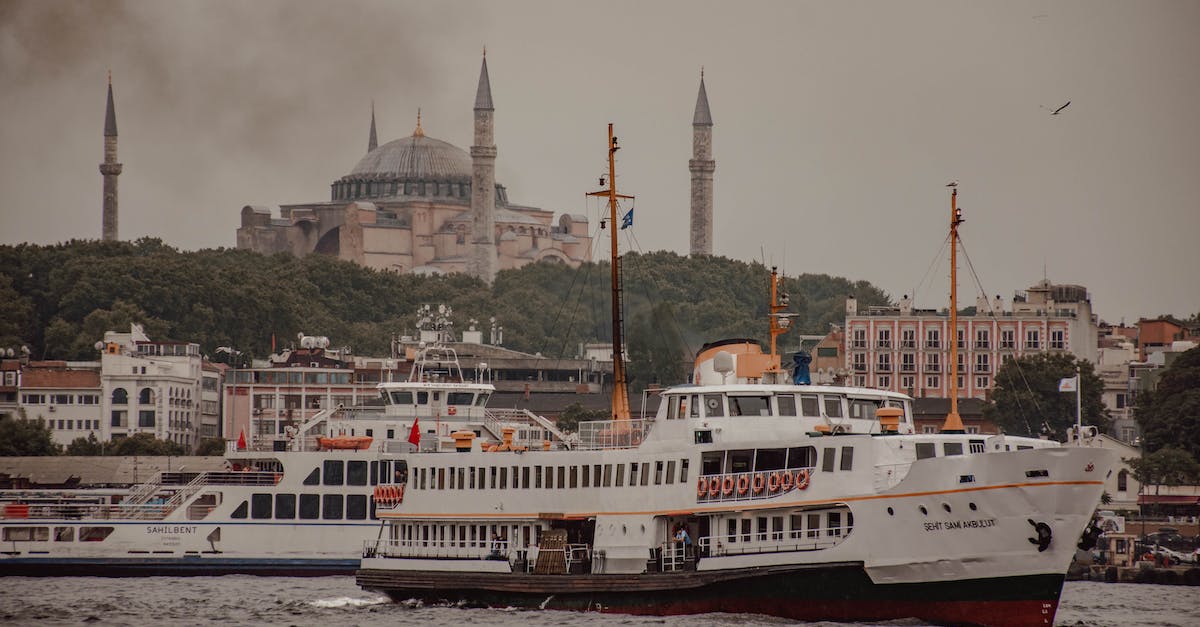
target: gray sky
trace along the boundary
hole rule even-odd
[[[985,291],[1007,297],[1042,278],[1088,286],[1098,315],[1110,322],[1200,310],[1200,2],[640,2],[573,3],[559,2],[72,2],[0,1],[0,191],[0,243],[48,243],[99,236],[105,72],[112,68],[120,136],[120,237],[155,236],[183,249],[233,246],[241,206],[327,200],[331,181],[347,173],[365,152],[371,99],[376,103],[380,143],[411,134],[419,106],[427,134],[467,149],[481,50],[486,44],[496,113],[497,175],[513,202],[596,217],[599,207],[584,197],[605,167],[605,124],[617,124],[621,191],[637,195],[634,249],[687,251],[691,120],[702,65],[715,124],[715,254],[779,264],[789,273],[822,272],[871,281],[895,297],[915,293],[918,306],[939,307],[945,299],[947,262],[926,274],[945,236],[949,205],[944,183],[957,178],[967,222],[961,233]],[[959,293],[977,293],[967,272]],[[1048,111],[1068,101],[1072,104],[1056,117]]]

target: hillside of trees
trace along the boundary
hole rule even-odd
[[[205,354],[214,355],[217,346],[229,346],[251,357],[266,357],[274,334],[281,349],[300,333],[329,336],[334,346],[349,346],[360,355],[385,355],[394,334],[413,333],[416,307],[424,303],[452,305],[458,331],[473,317],[485,328],[491,315],[504,327],[504,346],[547,356],[575,357],[581,343],[611,340],[608,262],[572,267],[545,262],[499,273],[493,287],[461,274],[428,277],[377,271],[324,256],[265,255],[238,249],[178,250],[154,238],[131,242],[72,241],[65,244],[0,246],[0,347],[28,346],[33,359],[95,359],[94,345],[106,330],[127,330],[130,322],[140,322],[152,339],[197,341]],[[673,376],[704,342],[731,337],[751,337],[765,340],[769,270],[762,265],[715,257],[693,259],[666,252],[626,255],[622,263],[625,292],[625,324],[632,359],[653,367],[663,381],[680,380]],[[800,333],[824,333],[843,318],[845,296],[854,294],[862,306],[888,303],[887,294],[866,282],[808,274],[785,280]],[[784,335],[784,348],[796,342]],[[646,383],[647,373],[632,373]]]

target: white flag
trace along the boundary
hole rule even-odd
[[[1058,390],[1060,392],[1073,392],[1077,391],[1078,385],[1078,377],[1062,378],[1059,383]]]

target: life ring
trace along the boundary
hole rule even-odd
[[[697,497],[703,497],[707,493],[708,489],[708,480],[703,477],[698,478],[697,491]]]
[[[708,495],[711,499],[717,497],[720,492],[721,488],[721,477],[712,477],[708,487]]]
[[[791,490],[793,485],[793,474],[789,471],[783,471],[780,475],[780,482],[779,486],[781,491],[786,492]]]
[[[457,410],[456,406],[450,405],[447,409],[447,413],[452,416],[457,414]]]
[[[739,495],[745,495],[750,487],[750,479],[748,475],[743,474],[738,477],[737,482],[737,491]]]
[[[769,477],[767,484],[768,491],[773,494],[779,491],[781,480],[781,472],[774,472]]]
[[[810,474],[808,469],[801,469],[796,472],[795,484],[796,488],[802,490],[808,487],[810,480]]]
[[[376,486],[374,490],[374,500],[379,504],[382,500],[382,496],[383,486]]]
[[[734,478],[730,475],[726,475],[722,482],[722,493],[726,496],[732,495],[734,488]]]
[[[754,494],[761,494],[766,486],[766,480],[763,473],[756,473],[753,478],[752,485]]]
[[[400,484],[396,490],[395,500],[395,504],[399,504],[402,503],[406,484]]]

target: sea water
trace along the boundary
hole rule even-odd
[[[813,625],[832,627],[841,623],[803,623],[756,615],[709,614],[696,616],[653,617],[555,611],[465,608],[391,603],[383,596],[357,588],[352,577],[291,578],[225,576],[221,577],[88,578],[44,578],[0,577],[0,622],[27,625],[334,625],[452,627],[467,624],[524,627],[627,627],[648,626],[685,627]],[[1200,588],[1146,584],[1116,584],[1080,581],[1066,582],[1055,625],[1116,626],[1200,626]],[[889,625],[920,626],[920,621],[907,620],[882,623]]]

